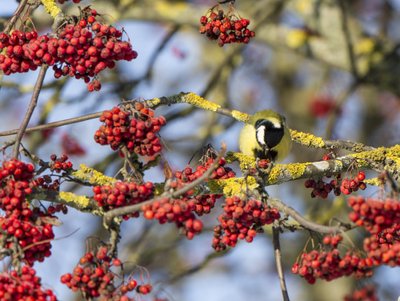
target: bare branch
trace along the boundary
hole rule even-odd
[[[273,233],[273,241],[275,260],[278,275],[280,282],[281,289],[283,298],[284,301],[290,301],[287,289],[286,284],[285,278],[282,266],[282,262],[281,253],[280,243],[279,239],[280,231],[279,227],[274,226],[272,227]]]
[[[327,226],[318,224],[308,220],[305,218],[298,212],[294,209],[278,199],[272,198],[268,198],[268,204],[276,208],[280,211],[288,215],[298,222],[302,226],[306,229],[316,232],[320,233],[333,234],[345,231],[352,229],[351,225],[341,224],[334,226]]]
[[[44,130],[48,129],[62,126],[70,124],[73,124],[93,119],[98,118],[100,117],[103,112],[95,112],[97,113],[93,113],[77,117],[62,120],[48,123],[46,124],[26,128],[25,133],[28,133],[36,131]],[[11,130],[0,132],[0,137],[5,136],[9,136],[14,135],[18,133],[19,129],[14,129],[12,130]]]
[[[171,277],[168,281],[168,283],[174,283],[185,277],[193,274],[199,271],[207,266],[211,261],[215,259],[226,255],[229,251],[229,249],[219,252],[213,252],[207,255],[202,262],[183,271]]]
[[[352,74],[353,74],[357,81],[358,77],[359,79],[359,74],[357,68],[356,62],[356,58],[354,52],[354,48],[353,43],[349,29],[347,10],[347,5],[346,0],[338,0],[341,14],[341,25],[343,33],[345,38],[347,49],[348,57]]]
[[[47,65],[43,65],[39,73],[34,89],[31,100],[23,120],[17,134],[13,151],[13,158],[17,158],[19,154],[19,148],[21,141],[34,110],[36,107],[38,100],[38,99],[45,76],[48,67]]]
[[[4,32],[8,34],[14,26],[21,14],[25,7],[28,2],[28,0],[24,0],[20,2],[13,16],[8,23],[4,30]]]

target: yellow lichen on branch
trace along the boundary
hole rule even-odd
[[[387,158],[393,160],[398,167],[400,167],[400,145],[395,145],[387,149],[386,150],[386,154]]]
[[[232,110],[232,117],[239,121],[244,122],[244,123],[248,122],[251,116],[251,115],[241,112],[237,110]]]
[[[301,132],[294,130],[290,130],[290,133],[293,141],[306,146],[318,148],[322,148],[325,147],[325,143],[323,139],[312,134],[308,133]]]
[[[383,180],[377,177],[369,179],[366,179],[362,182],[364,182],[368,185],[379,186],[383,185]]]
[[[83,210],[88,208],[90,204],[90,200],[88,197],[84,196],[80,196],[70,192],[61,191],[59,194],[59,198],[66,203],[70,205],[72,204],[70,203],[74,204],[73,208],[74,207],[78,209],[82,209]]]
[[[61,9],[56,5],[55,0],[41,0],[41,1],[45,8],[48,13],[54,18],[56,18],[58,14],[62,13],[61,12]]]
[[[289,177],[294,180],[300,178],[304,173],[307,167],[310,163],[309,162],[306,162],[302,163],[279,164],[274,165],[269,174],[268,173],[268,178],[267,180],[269,184],[274,184],[278,182],[278,179],[283,175],[281,174],[287,173],[291,176]]]
[[[241,170],[246,170],[250,168],[255,168],[256,166],[256,160],[252,157],[239,152],[228,152],[225,158],[226,158],[227,162],[230,163],[235,162],[233,161],[238,161]]]
[[[216,112],[221,106],[215,103],[205,99],[202,97],[194,93],[186,93],[182,94],[182,101],[184,102],[195,106],[206,110]]]
[[[98,171],[85,165],[86,164],[80,164],[80,169],[72,173],[73,176],[78,179],[84,181],[91,183],[89,184],[100,185],[108,185],[112,184],[117,181],[115,178],[109,177]]]
[[[212,193],[223,193],[225,197],[237,196],[241,197],[245,197],[247,193],[255,190],[259,185],[254,177],[249,176],[245,178],[233,178],[217,180],[208,180],[208,186]]]
[[[383,163],[385,159],[387,156],[386,151],[390,149],[389,148],[387,149],[383,147],[381,147],[375,149],[371,151],[366,151],[349,155],[349,156],[354,158],[360,166],[361,165],[366,166],[369,162],[382,163]]]
[[[186,103],[205,110],[216,112],[221,108],[221,106],[202,97],[194,93],[190,92],[187,93],[183,92],[182,93],[166,97],[156,98],[150,99],[145,101],[147,105],[153,108],[162,105],[168,105],[180,103]]]

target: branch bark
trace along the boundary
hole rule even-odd
[[[25,132],[34,110],[36,107],[38,100],[39,95],[41,90],[46,73],[48,67],[47,65],[43,65],[40,70],[34,89],[31,100],[23,120],[17,134],[13,151],[13,158],[17,158],[19,154],[19,149],[22,138]]]
[[[306,229],[316,232],[321,233],[330,234],[334,234],[338,233],[352,229],[351,225],[341,224],[334,226],[327,226],[318,224],[308,220],[301,215],[301,214],[291,207],[284,203],[278,199],[273,198],[269,198],[267,203],[276,208],[291,217]]]
[[[14,26],[16,22],[19,18],[25,7],[28,2],[28,0],[24,0],[20,2],[19,5],[16,10],[6,27],[4,28],[4,32],[8,34]]]
[[[280,285],[282,293],[283,301],[290,301],[290,300],[287,289],[286,284],[284,273],[282,265],[282,260],[280,244],[279,236],[280,234],[279,230],[280,231],[279,227],[274,226],[272,227],[273,235],[273,240],[274,252],[275,260],[278,276],[280,281]]]

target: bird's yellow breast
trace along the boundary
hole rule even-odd
[[[262,150],[256,139],[256,132],[255,127],[249,124],[246,124],[241,131],[239,139],[239,143],[240,151],[246,155],[254,157],[254,150]]]

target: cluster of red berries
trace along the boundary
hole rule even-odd
[[[381,200],[369,198],[357,197],[352,197],[348,199],[348,205],[354,210],[349,213],[349,217],[356,225],[364,227],[371,235],[365,238],[363,243],[363,247],[367,254],[366,260],[372,265],[377,266],[384,264],[392,266],[400,266],[400,204],[398,200],[392,199]]]
[[[218,40],[218,44],[222,46],[229,43],[248,43],[250,39],[255,36],[255,32],[250,30],[247,28],[250,23],[248,19],[241,18],[234,15],[228,14],[228,15],[221,9],[214,8],[209,11],[207,15],[201,16],[200,21],[201,25],[200,28],[200,33],[205,35],[211,40]]]
[[[121,146],[126,146],[128,150],[142,156],[153,156],[159,153],[162,149],[161,142],[157,134],[166,123],[164,116],[154,117],[154,111],[144,106],[144,104],[137,102],[135,105],[135,109],[130,112],[124,110],[118,107],[114,107],[111,111],[104,111],[99,121],[104,122],[96,132],[94,138],[96,142],[102,145],[106,145],[109,144],[113,150],[117,150]]]
[[[354,291],[350,294],[349,294],[344,297],[344,301],[379,301],[379,299],[376,293],[376,288],[374,285],[370,284],[363,287]]]
[[[71,170],[73,166],[72,162],[68,160],[69,158],[68,156],[64,154],[59,157],[56,156],[58,155],[52,154],[50,157],[51,162],[49,164],[50,170],[59,173],[63,171],[69,171]]]
[[[195,199],[188,199],[184,198],[180,199],[171,199],[166,197],[158,200],[142,207],[142,211],[144,212],[144,217],[148,219],[157,219],[160,224],[169,223],[175,222],[178,228],[181,228],[188,239],[192,239],[194,235],[200,233],[203,228],[203,224],[200,220],[196,218],[193,212],[196,207]]]
[[[343,239],[344,238],[340,235],[325,235],[322,241],[324,245],[331,246],[333,248],[337,248],[338,245]]]
[[[258,200],[251,199],[249,200],[243,200],[235,196],[226,199],[223,207],[224,213],[218,217],[219,225],[214,228],[214,236],[212,244],[213,248],[217,251],[221,251],[229,247],[235,247],[239,239],[244,240],[251,243],[258,232],[263,232],[262,226],[272,223],[281,217],[277,209],[271,208],[266,204]]]
[[[107,68],[113,68],[117,60],[125,60],[129,61],[137,57],[137,53],[133,50],[130,43],[122,40],[122,32],[111,26],[96,21],[97,11],[88,9],[82,12],[83,15],[77,24],[68,24],[60,30],[58,37],[53,37],[49,35],[38,36],[36,31],[28,32],[24,32],[16,30],[9,35],[5,33],[0,33],[0,50],[4,50],[5,54],[0,54],[0,69],[7,75],[14,73],[28,72],[30,70],[36,70],[38,66],[46,65],[53,66],[54,74],[56,78],[63,76],[69,76],[84,80],[88,85],[88,91],[99,90],[101,86],[100,82],[96,79],[90,82],[92,78],[96,77],[101,71]]]
[[[153,183],[147,182],[143,184],[139,184],[132,182],[126,182],[118,181],[111,185],[96,186],[93,188],[94,196],[94,200],[97,202],[98,206],[103,207],[107,211],[115,208],[124,206],[137,204],[145,201],[149,199],[153,196],[155,187]],[[140,213],[136,212],[131,215],[131,217],[138,217]]]
[[[367,258],[374,266],[378,266],[383,264],[388,265],[393,267],[400,265],[400,241],[394,241],[390,243],[381,243],[377,235],[372,235],[364,239],[363,246],[364,249],[367,253]]]
[[[349,213],[349,219],[358,226],[361,226],[368,230],[372,234],[377,234],[388,228],[390,228],[396,224],[400,224],[400,202],[394,199],[378,200],[379,199],[366,198],[360,197],[350,197],[348,200],[348,205],[354,210]]]
[[[267,159],[261,159],[257,161],[257,167],[261,169],[266,169],[270,167],[271,165],[271,161]]]
[[[33,179],[34,173],[34,166],[17,160],[5,161],[0,171],[0,208],[5,211],[5,215],[0,218],[0,222],[3,233],[1,236],[4,248],[12,249],[19,247],[23,249],[25,262],[32,266],[35,261],[42,261],[51,254],[50,250],[51,246],[50,242],[54,237],[53,228],[53,222],[56,218],[47,212],[43,212],[38,208],[31,209],[27,197],[32,193],[32,189],[36,186]],[[15,241],[19,243],[15,247]]]
[[[2,168],[0,168],[0,181],[2,181],[6,178],[10,176],[12,176],[13,179],[17,181],[28,181],[32,179],[33,178],[34,166],[29,163],[25,163],[14,159],[9,161],[4,161],[2,165]]]
[[[6,300],[47,301],[56,301],[57,299],[53,292],[49,289],[43,289],[41,285],[41,281],[40,277],[36,276],[36,271],[32,268],[28,266],[23,266],[19,271],[13,270],[8,272],[4,272],[0,273],[0,300]]]
[[[175,177],[179,180],[175,183],[181,184],[184,183],[188,183],[193,181],[200,177],[214,164],[215,160],[211,155],[211,157],[207,155],[208,157],[201,160],[202,164],[197,166],[194,172],[191,167],[187,166],[183,171],[179,171],[175,172]],[[225,166],[226,162],[225,158],[220,158],[218,163],[218,167],[211,173],[210,179],[226,179],[234,177],[235,175],[234,171],[230,168]]]
[[[310,110],[312,115],[316,117],[320,117],[320,118],[324,117],[332,111],[336,109],[336,105],[335,101],[331,96],[322,95],[314,97],[310,103]]]
[[[379,233],[378,232],[379,243],[381,244],[385,243],[392,244],[396,242],[400,242],[400,224],[394,224],[392,227],[384,229],[384,230]]]
[[[60,212],[64,214],[67,214],[68,212],[68,207],[64,204],[55,204],[57,205],[52,205],[48,206],[47,211],[50,214],[54,214]]]
[[[20,213],[26,206],[26,196],[32,193],[31,181],[34,175],[34,166],[29,163],[27,164],[17,160],[4,161],[0,170],[0,208],[6,212],[6,216],[16,215],[15,212]]]
[[[36,187],[38,187],[42,188],[46,190],[50,190],[59,191],[60,186],[61,184],[59,179],[57,179],[51,178],[53,177],[49,175],[45,175],[34,179],[33,182]]]
[[[46,165],[42,166],[50,170],[53,174],[47,174],[40,177],[35,178],[32,183],[35,187],[39,187],[43,189],[50,190],[58,191],[60,187],[61,183],[60,182],[60,178],[68,174],[72,171],[73,166],[72,162],[68,160],[68,156],[64,154],[59,157],[53,153],[50,157],[50,162]],[[57,176],[54,172],[59,174]]]
[[[373,274],[372,273],[367,265],[366,265],[364,260],[357,255],[349,251],[343,256],[341,256],[339,251],[336,247],[328,251],[323,251],[313,250],[308,253],[303,253],[301,256],[300,262],[296,263],[292,266],[292,272],[299,275],[305,279],[308,283],[312,284],[316,283],[316,279],[323,279],[328,281],[353,274],[357,277],[367,277]]]
[[[80,291],[82,295],[85,299],[99,298],[101,300],[129,301],[134,299],[125,295],[130,292],[135,291],[140,294],[147,294],[152,291],[152,286],[149,284],[138,285],[137,281],[131,277],[121,284],[115,282],[119,275],[112,269],[123,265],[118,258],[113,258],[109,253],[109,249],[105,246],[99,246],[96,252],[88,252],[80,259],[79,263],[74,269],[72,274],[68,273],[61,276],[61,282],[69,287],[72,291]]]
[[[35,261],[43,262],[46,257],[51,255],[51,242],[54,238],[53,227],[53,223],[57,218],[49,213],[42,212],[39,208],[35,208],[32,210],[25,208],[21,213],[21,215],[12,215],[5,218],[0,217],[1,228],[7,235],[6,243],[5,247],[11,250],[14,246],[14,236],[17,240],[19,246],[24,250],[24,260],[28,265],[33,265]]]
[[[333,191],[336,196],[339,196],[341,192],[338,183],[338,179],[334,179],[329,181],[330,182],[326,182],[322,179],[315,180],[313,179],[307,179],[303,185],[307,188],[312,188],[311,196],[312,198],[317,197],[323,198],[323,199],[327,198],[330,192]],[[340,174],[339,176],[336,177],[340,177]]]
[[[358,190],[358,189],[365,190],[366,188],[366,183],[364,182],[365,178],[365,172],[361,171],[353,178],[346,178],[342,179],[340,174],[335,177],[337,178],[330,180],[328,183],[321,179],[317,180],[311,179],[307,179],[304,184],[306,188],[312,188],[311,197],[327,198],[330,192],[333,191],[336,196],[338,196],[342,193],[348,195]]]
[[[216,201],[222,195],[214,194],[203,194],[195,195],[195,190],[191,189],[179,198],[162,198],[150,204],[143,206],[144,217],[148,219],[156,219],[162,224],[167,222],[171,223],[174,222],[181,229],[188,239],[192,239],[197,234],[201,232],[203,228],[203,223],[196,216],[200,216],[204,214],[208,214],[214,206]],[[211,156],[205,157],[202,164],[197,166],[195,172],[191,167],[187,166],[184,170],[175,172],[175,180],[171,181],[170,186],[171,189],[178,189],[202,176],[214,163],[215,159]],[[212,173],[209,179],[224,179],[236,176],[231,168],[225,166],[226,162],[225,158],[219,158],[218,166]]]
[[[86,150],[82,146],[76,138],[66,133],[62,135],[61,140],[61,146],[64,154],[79,156],[82,156],[86,154]]]
[[[365,179],[365,174],[363,171],[359,171],[357,175],[356,175],[352,178],[344,178],[341,183],[340,189],[343,194],[348,195],[358,190],[358,189],[365,190],[366,188],[366,183],[362,181],[366,180]]]

